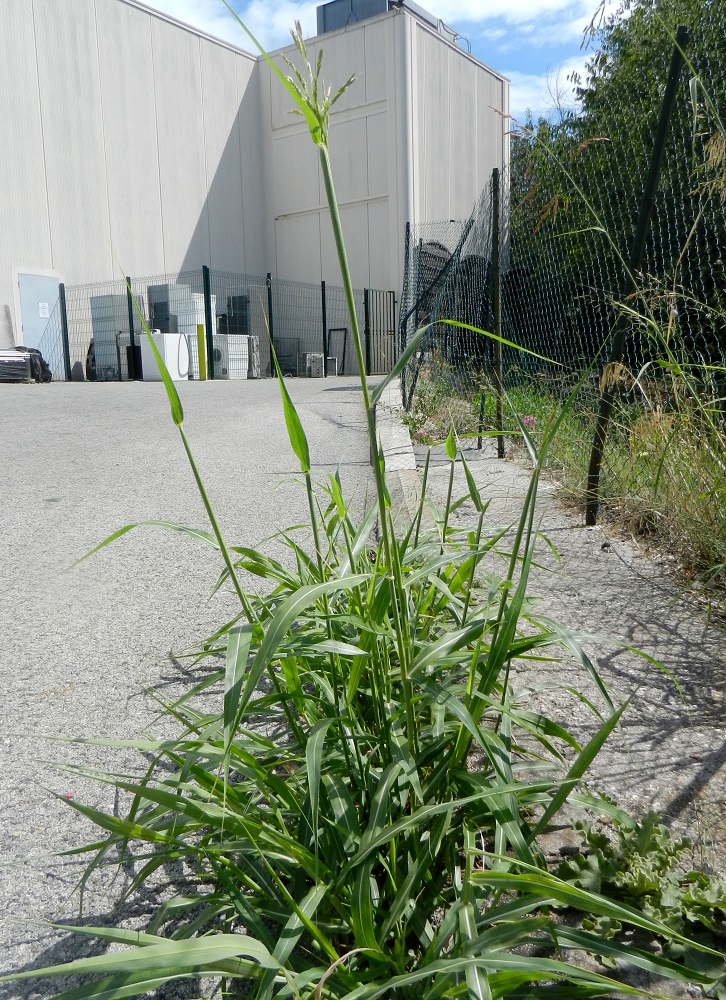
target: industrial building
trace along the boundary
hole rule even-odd
[[[58,285],[108,281],[124,275],[169,275],[206,266],[239,275],[264,275],[302,282],[340,281],[317,155],[301,118],[290,115],[290,99],[262,59],[151,10],[135,0],[3,0],[0,10],[0,106],[2,221],[0,228],[0,348],[21,344],[37,346],[56,301]],[[335,0],[318,9],[318,35],[308,42],[312,59],[324,47],[323,77],[335,87],[354,73],[356,81],[332,109],[330,148],[354,283],[358,287],[400,290],[406,222],[466,217],[495,167],[505,167],[508,154],[508,82],[457,45],[455,33],[409,0]],[[273,54],[277,61],[297,58],[292,46]]]

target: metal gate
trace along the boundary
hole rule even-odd
[[[366,368],[368,375],[388,374],[396,361],[395,292],[372,289],[365,289],[364,298]]]

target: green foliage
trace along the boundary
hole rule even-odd
[[[726,884],[701,871],[693,870],[689,863],[692,845],[688,838],[674,839],[655,813],[649,813],[640,823],[624,824],[615,819],[613,823],[614,838],[583,823],[575,824],[583,837],[585,850],[562,861],[557,874],[563,880],[591,892],[624,902],[682,934],[701,940],[710,939],[717,950],[723,950],[726,940]],[[608,938],[615,938],[623,929],[623,924],[606,917],[586,920],[584,926]],[[726,959],[719,962],[708,961],[707,966],[716,981],[711,991],[713,996],[726,997]],[[687,945],[673,944],[666,949],[671,958],[683,959]]]

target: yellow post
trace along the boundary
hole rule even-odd
[[[207,375],[206,342],[205,337],[205,330],[204,325],[200,324],[196,326],[197,336],[197,348],[199,375],[199,380],[207,380]]]

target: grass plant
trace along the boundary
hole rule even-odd
[[[434,512],[435,534],[423,531],[424,496],[412,523],[397,533],[372,415],[375,404],[415,350],[422,332],[374,391],[361,376],[376,484],[376,504],[356,523],[335,475],[316,488],[305,432],[278,370],[285,421],[309,499],[311,543],[306,547],[287,534],[291,565],[251,548],[226,544],[195,463],[174,383],[164,375],[172,413],[210,520],[211,532],[188,531],[219,550],[222,568],[218,585],[235,589],[240,613],[200,645],[199,658],[210,666],[206,680],[165,710],[179,723],[178,738],[134,744],[154,759],[141,776],[93,773],[130,799],[123,817],[68,802],[99,826],[101,840],[90,847],[92,866],[130,862],[136,871],[130,894],[169,864],[184,866],[187,890],[164,903],[145,930],[77,928],[124,948],[57,967],[18,974],[14,980],[75,973],[88,977],[64,999],[131,997],[184,978],[243,983],[258,1000],[280,997],[374,1000],[378,998],[565,998],[657,994],[576,959],[585,952],[663,978],[711,987],[723,973],[719,951],[631,905],[571,883],[548,870],[537,840],[570,800],[610,815],[625,829],[634,824],[614,806],[582,792],[579,782],[605,740],[616,731],[626,705],[615,706],[576,634],[538,616],[526,594],[536,538],[536,486],[573,397],[537,444],[523,422],[518,427],[534,465],[521,515],[513,525],[489,527],[486,506],[452,432],[445,441],[452,478],[457,457],[463,464],[469,490]],[[523,705],[510,676],[515,660],[568,655],[599,691],[596,733],[584,747],[566,729]],[[320,84],[320,60],[311,68],[299,30],[293,35],[302,65],[283,80],[319,151],[346,290],[350,285],[327,150],[327,116],[334,99]],[[601,934],[596,919],[641,933],[642,948]],[[479,514],[474,531],[454,530],[450,514],[465,501]],[[486,554],[507,545],[508,555],[499,576],[484,567]],[[243,590],[239,572],[250,572],[265,582],[262,595]],[[654,942],[683,945],[683,963],[664,957]],[[201,710],[195,694],[218,690],[218,709]],[[351,300],[351,330],[362,373],[365,369]],[[103,545],[132,529],[126,525]]]

